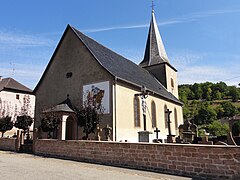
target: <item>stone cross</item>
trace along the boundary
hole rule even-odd
[[[167,114],[167,120],[168,126],[169,136],[173,135],[171,133],[171,129],[170,122],[171,124],[170,118],[170,114],[173,112],[168,109],[164,112]]]
[[[158,134],[160,131],[157,127],[156,130],[153,131],[156,132],[156,138],[158,141]]]
[[[105,132],[105,140],[110,141],[111,139],[111,131],[112,129],[107,123],[106,127],[103,128]]]

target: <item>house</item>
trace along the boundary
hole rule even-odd
[[[80,107],[85,102],[97,101],[94,103],[103,109],[102,121],[99,126],[102,128],[108,125],[112,127],[111,136],[112,141],[123,141],[138,142],[138,132],[143,130],[153,132],[156,128],[160,129],[159,138],[165,140],[169,132],[167,120],[168,118],[167,110],[171,111],[170,117],[171,121],[171,130],[174,135],[178,135],[178,126],[183,123],[182,104],[178,99],[177,70],[171,65],[166,53],[157,25],[155,18],[154,11],[152,11],[152,18],[150,24],[147,42],[143,61],[138,65],[102,45],[84,34],[72,26],[68,25],[56,49],[39,82],[34,90],[36,97],[35,122],[35,128],[39,129],[38,137],[46,137],[45,133],[41,132],[41,118],[46,111],[58,112],[61,117],[61,125],[56,134],[56,138],[64,140],[67,139],[82,139],[82,131],[77,125],[77,121],[74,115],[75,111],[73,107]],[[144,112],[142,106],[146,106],[146,112]],[[141,99],[143,93],[146,93],[144,98]],[[156,135],[152,134],[151,138],[154,139]]]
[[[28,114],[32,117],[34,117],[35,101],[35,97],[32,92],[32,90],[23,85],[12,78],[4,78],[0,77],[0,117],[7,116],[11,116],[13,121],[15,121],[17,116],[21,114],[22,108],[25,104],[29,107]],[[7,131],[4,135],[5,136],[12,136],[17,130],[17,128],[13,128],[11,131]],[[31,129],[31,131],[33,127],[32,125]]]

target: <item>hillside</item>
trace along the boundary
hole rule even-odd
[[[233,86],[227,86],[224,82],[220,82],[215,84],[210,82],[204,83],[196,83],[192,85],[186,84],[188,85],[179,85],[179,98],[184,104],[183,111],[184,119],[192,120],[192,122],[200,127],[205,127],[205,129],[212,125],[214,122],[216,125],[216,121],[225,118],[229,118],[235,115],[240,114],[240,88]]]

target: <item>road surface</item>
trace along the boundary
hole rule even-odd
[[[20,180],[70,180],[134,180],[154,180],[158,179],[163,180],[188,180],[192,178],[190,178],[175,176],[157,173],[144,171],[135,170],[124,168],[120,168],[101,165],[64,160],[53,158],[48,158],[27,154],[23,154],[5,151],[0,151],[0,179],[3,180],[15,179]]]

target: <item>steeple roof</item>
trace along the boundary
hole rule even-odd
[[[152,15],[149,30],[147,41],[144,58],[142,62],[141,61],[140,66],[148,66],[157,64],[165,62],[169,63],[169,62],[164,46],[156,21],[154,13],[154,10],[152,10]]]

